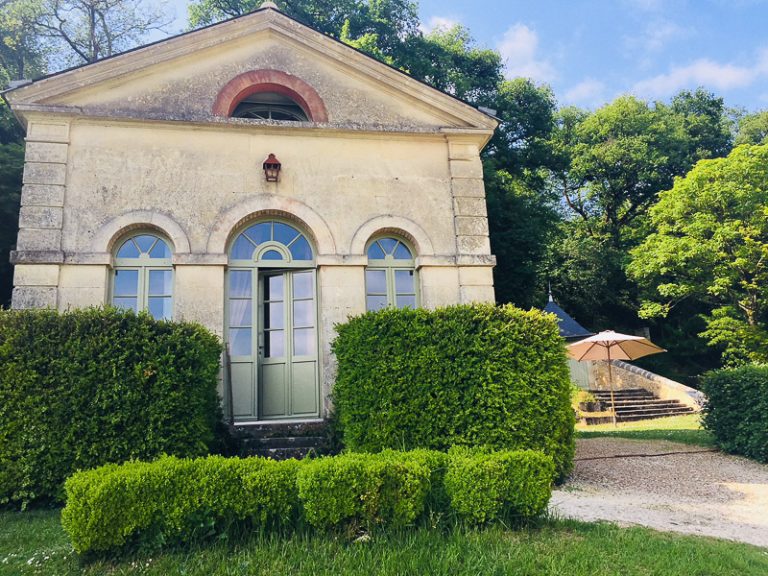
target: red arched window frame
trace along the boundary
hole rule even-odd
[[[327,110],[322,100],[314,88],[304,81],[297,77],[278,70],[257,70],[243,73],[230,80],[219,93],[213,107],[213,114],[217,116],[230,117],[239,103],[253,94],[271,92],[285,96],[296,102],[304,111],[311,121],[321,123],[328,122]]]

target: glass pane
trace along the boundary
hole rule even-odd
[[[386,272],[383,270],[366,270],[366,290],[368,294],[387,294],[386,281]]]
[[[172,295],[172,271],[168,270],[149,270],[149,296]]]
[[[244,236],[240,235],[233,245],[231,252],[231,259],[238,259],[249,260],[253,258],[253,253],[255,249],[254,245]]]
[[[138,312],[137,302],[137,298],[124,298],[114,297],[113,300],[113,305],[118,308],[131,309],[135,312]]]
[[[170,297],[150,297],[148,300],[148,308],[150,313],[155,319],[159,320],[163,319],[170,320],[172,316],[172,301]]]
[[[230,326],[235,327],[252,326],[252,300],[230,300],[229,306],[230,314]]]
[[[302,273],[295,273],[293,276],[293,297],[297,299],[304,298],[309,298],[313,297],[312,276],[312,272],[306,272]]]
[[[275,250],[268,250],[262,254],[260,258],[261,260],[265,260],[276,261],[283,260],[283,255]]]
[[[272,302],[264,306],[264,329],[277,328],[284,328],[284,315],[283,302]]]
[[[262,222],[264,223],[257,224],[248,228],[244,233],[246,235],[257,244],[257,245],[270,240],[272,235],[271,228],[271,222]]]
[[[312,260],[313,257],[312,250],[306,238],[302,236],[291,245],[290,249],[293,260]]]
[[[392,254],[398,242],[398,241],[392,238],[383,238],[378,240],[378,242],[381,246],[387,255]]]
[[[293,344],[294,348],[293,353],[296,356],[303,356],[314,355],[315,351],[315,333],[314,328],[304,328],[302,329],[295,329],[293,337],[294,340]]]
[[[138,270],[115,270],[114,287],[114,296],[136,296],[138,293]]]
[[[374,242],[369,248],[368,253],[368,259],[384,259],[385,255],[378,243]]]
[[[157,243],[155,245],[151,250],[149,254],[151,258],[163,258],[163,259],[171,257],[171,253],[170,249],[166,243],[162,240],[158,239]]]
[[[283,223],[275,222],[273,230],[273,240],[282,244],[287,245],[295,239],[300,233],[294,228]]]
[[[249,328],[231,328],[229,334],[230,356],[251,356],[252,352],[251,329]]]
[[[416,299],[414,295],[396,295],[396,304],[398,308],[416,308]]]
[[[403,244],[399,243],[395,251],[394,256],[395,259],[403,259],[408,260],[412,259],[412,255],[409,249]]]
[[[276,331],[265,332],[264,335],[265,344],[264,353],[266,358],[283,357],[285,354],[285,335],[284,330],[274,330]]]
[[[140,255],[139,251],[131,238],[122,244],[117,254],[117,258],[138,258]]]
[[[293,306],[293,325],[296,327],[309,327],[314,326],[314,300],[302,300],[300,301],[294,301]]]
[[[153,245],[157,239],[157,237],[149,235],[140,235],[133,238],[138,246],[142,254],[148,253]]]
[[[414,271],[410,270],[395,270],[395,291],[399,294],[405,293],[412,294],[415,292],[414,287]]]
[[[265,278],[265,289],[264,300],[282,300],[284,291],[284,276],[280,273],[279,275],[269,276]]]
[[[243,270],[231,271],[229,277],[229,293],[230,297],[239,297],[250,298],[252,293],[251,285],[252,277],[251,271]]]
[[[372,311],[379,310],[387,306],[387,296],[366,296],[366,305],[367,311]]]

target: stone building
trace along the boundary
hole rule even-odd
[[[493,118],[300,23],[267,5],[256,12],[15,87],[4,95],[27,130],[26,160],[15,268],[13,306],[67,309],[108,303],[150,312],[156,317],[197,321],[223,337],[228,349],[223,395],[237,422],[323,418],[335,369],[330,350],[335,322],[386,305],[432,307],[472,301],[494,301],[492,270],[480,152],[497,126]]]

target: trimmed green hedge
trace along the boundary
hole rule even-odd
[[[62,523],[77,553],[103,553],[127,547],[155,548],[167,544],[200,540],[223,534],[277,528],[296,528],[306,523],[319,529],[368,529],[378,526],[404,527],[427,517],[453,517],[476,524],[511,515],[527,519],[541,513],[550,497],[554,466],[550,457],[535,452],[470,452],[464,449],[449,454],[420,450],[409,452],[386,451],[375,454],[358,453],[300,461],[290,460],[279,462],[262,458],[229,459],[216,456],[191,460],[165,457],[151,463],[133,462],[78,472],[66,481],[67,504],[62,513]]]
[[[281,462],[262,458],[239,459],[213,456],[193,460],[164,457],[152,463],[132,462],[121,465],[111,465],[75,474],[66,481],[67,504],[62,513],[62,524],[77,552],[102,552],[131,545],[154,548],[167,544],[198,540],[217,534],[225,533],[236,525],[252,530],[294,524],[299,507],[295,476],[301,463],[293,459]]]
[[[717,444],[725,451],[746,456],[762,462],[768,462],[768,365],[751,365],[733,369],[724,369],[705,374],[701,380],[701,389],[707,396],[708,400],[704,411],[703,426],[714,435]]]
[[[474,446],[485,445],[500,449],[531,449],[543,451],[554,459],[558,476],[563,478],[571,469],[574,450],[574,416],[570,404],[570,381],[563,342],[554,317],[535,310],[525,311],[511,306],[465,305],[431,310],[387,309],[358,316],[339,326],[333,349],[338,361],[338,373],[333,393],[335,410],[345,447],[355,451],[376,452],[387,448],[400,449],[424,448],[445,450],[454,445]]]
[[[487,453],[479,453],[466,450],[452,452],[445,480],[446,492],[453,508],[459,516],[472,523],[482,523],[502,517],[518,516],[523,517],[536,516],[545,510],[550,497],[550,489],[555,471],[552,459],[538,451],[507,451]]]
[[[112,309],[87,309],[62,313],[49,310],[23,311],[0,311],[0,505],[62,499],[64,479],[74,471],[132,459],[152,459],[164,453],[181,456],[196,456],[208,453],[221,418],[216,390],[221,350],[219,339],[199,325],[152,320],[151,316]]]

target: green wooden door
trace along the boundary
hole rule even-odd
[[[254,268],[250,270],[231,270],[229,288],[229,337],[233,410],[236,420],[261,420],[317,417],[319,413],[319,391],[318,387],[316,283],[314,270],[278,270]],[[248,280],[241,273],[250,274]]]

